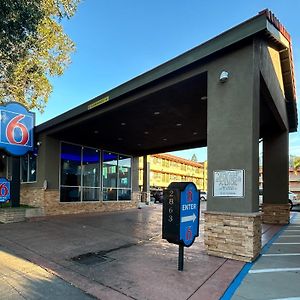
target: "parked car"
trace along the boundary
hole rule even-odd
[[[300,205],[300,201],[297,196],[297,195],[292,192],[289,191],[289,202],[291,205],[291,207]]]
[[[207,201],[207,193],[202,191],[200,191],[200,200],[203,201]]]
[[[161,203],[163,202],[163,191],[157,191],[153,192],[151,197],[155,198],[154,199],[154,203],[158,202]]]
[[[288,196],[290,207],[291,210],[294,206],[296,206],[300,205],[300,201],[297,196],[297,195],[290,191],[288,192]],[[263,202],[263,190],[261,189],[259,189],[259,205],[261,206]]]

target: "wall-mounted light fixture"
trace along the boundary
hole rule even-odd
[[[228,72],[223,70],[220,75],[219,79],[221,83],[223,83],[227,81],[229,77],[229,73]]]
[[[37,146],[41,146],[42,144],[42,142],[41,141],[37,141],[36,145],[37,143]]]

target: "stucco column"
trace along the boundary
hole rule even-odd
[[[207,211],[205,215],[205,243],[208,254],[245,261],[251,261],[259,254],[261,247],[261,223],[258,203],[259,153],[259,73],[255,58],[255,48],[252,44],[214,62],[208,72],[208,134],[207,138],[208,146],[208,192]],[[228,71],[228,79],[224,82],[220,82],[220,75],[223,70]],[[231,191],[235,186],[239,186],[240,191],[236,193]],[[239,173],[227,172],[232,170],[238,170]],[[237,180],[234,174],[240,174]],[[215,192],[217,185],[219,193]]]
[[[149,164],[147,159],[147,155],[144,155],[143,158],[143,202],[149,203],[150,201],[150,164]]]
[[[132,201],[134,201],[137,203],[141,201],[141,194],[139,188],[139,157],[133,157],[132,160]]]
[[[286,131],[265,137],[263,141],[263,222],[273,224],[288,224],[290,215],[288,200],[289,176],[289,167],[288,144],[288,132]]]

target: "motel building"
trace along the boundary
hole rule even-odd
[[[189,160],[169,154],[164,153],[162,154],[156,154],[140,157],[139,162],[139,182],[140,190],[143,190],[144,175],[146,171],[144,173],[144,164],[147,169],[149,178],[150,191],[161,191],[167,188],[171,182],[193,182],[199,190],[207,192],[207,162],[197,162]]]
[[[35,150],[20,159],[8,159],[4,153],[1,157],[1,173],[9,178],[15,174],[19,164],[21,176],[21,203],[42,208],[45,215],[69,214],[118,210],[137,207],[141,194],[139,186],[139,157],[153,154],[198,147],[207,147],[208,158],[207,169],[207,210],[205,214],[204,242],[208,254],[250,262],[257,257],[261,249],[261,223],[285,224],[289,222],[288,187],[288,146],[289,132],[296,132],[298,123],[297,116],[294,69],[290,34],[269,10],[265,10],[252,18],[167,62],[79,106],[40,125],[35,128]],[[259,211],[259,140],[263,141],[263,169],[264,194],[263,213]],[[143,186],[147,189],[151,184],[145,170]]]

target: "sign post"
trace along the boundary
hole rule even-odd
[[[199,229],[200,201],[199,192],[193,182],[174,182],[169,185],[167,190],[164,192],[163,211],[163,230],[162,237],[171,243],[178,244],[179,246],[178,266],[178,270],[182,271],[184,262],[184,247],[189,247],[193,244],[195,237],[199,236]]]

